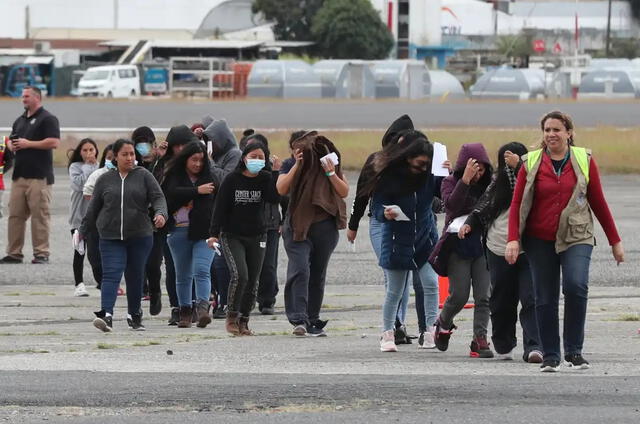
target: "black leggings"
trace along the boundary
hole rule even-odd
[[[98,232],[87,234],[85,241],[85,254],[88,255],[89,261],[91,265],[94,278],[97,284],[100,285],[102,278],[102,270],[100,254],[98,244],[98,237],[97,233]],[[74,248],[73,269],[75,286],[83,282],[84,261],[85,255],[80,255]],[[72,237],[75,229],[71,229]]]
[[[167,244],[167,233],[164,231],[156,231],[153,235],[153,245],[146,264],[146,279],[148,283],[148,290],[149,294],[161,294],[161,282],[162,274],[161,267],[164,258],[166,274],[166,287],[170,302],[171,307],[179,307],[176,291],[175,274],[174,265],[170,251]]]

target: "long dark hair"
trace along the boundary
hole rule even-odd
[[[99,165],[100,168],[103,168],[105,166],[106,158],[108,152],[113,151],[114,146],[113,144],[109,144],[104,148]]]
[[[251,152],[255,150],[262,150],[265,155],[265,166],[268,161],[269,155],[269,149],[260,142],[256,142],[254,143],[249,143],[244,149],[241,157],[235,170],[235,172],[241,173],[247,169],[244,160],[247,155]]]
[[[84,145],[88,143],[93,145],[96,152],[96,160],[100,152],[99,151],[97,145],[91,138],[83,138],[79,143],[73,151],[69,159],[68,167],[70,167],[72,163],[79,162],[83,162],[83,157],[82,159],[81,151]]]
[[[505,161],[504,155],[506,151],[510,151],[520,157],[527,153],[527,149],[522,143],[516,142],[511,142],[504,145],[498,150],[498,166],[495,172],[494,188],[493,189],[494,193],[493,200],[496,212],[496,216],[509,208],[512,200],[513,191],[507,171],[508,166]],[[515,176],[519,167],[512,171]]]
[[[198,176],[199,177],[210,174],[210,164],[205,145],[199,141],[193,141],[186,144],[178,154],[171,160],[167,164],[164,175],[166,180],[170,175],[187,175],[186,165],[189,158],[195,154],[202,153],[203,155],[203,166]]]
[[[375,189],[383,173],[388,169],[396,167],[408,168],[407,160],[424,155],[433,158],[433,147],[424,133],[416,130],[408,130],[397,134],[398,143],[387,144],[382,151],[375,154],[372,164],[361,190],[357,196],[370,196]]]

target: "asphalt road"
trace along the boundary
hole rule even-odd
[[[143,100],[65,100],[45,99],[45,107],[59,117],[62,127],[102,127],[133,128],[143,125],[159,128],[167,128],[178,124],[198,122],[202,116],[209,114],[216,118],[226,118],[234,128],[337,129],[353,128],[382,129],[392,119],[405,113],[409,114],[418,128],[447,127],[537,127],[539,119],[546,112],[556,109],[564,110],[573,117],[578,128],[591,127],[601,125],[628,127],[640,125],[640,102],[529,102],[525,103],[509,102],[458,102],[438,103],[398,101],[357,101],[299,100],[277,101],[270,100],[218,101],[176,101],[159,99]],[[0,127],[8,127],[20,113],[21,105],[19,99],[9,100],[0,100]]]
[[[5,372],[0,384],[4,405],[21,405],[20,422],[42,422],[39,416],[48,412],[47,423],[108,423],[134,423],[149,419],[153,422],[222,422],[247,423],[251,422],[284,423],[368,422],[372,423],[405,422],[441,423],[446,420],[457,423],[497,422],[520,423],[542,422],[583,423],[631,423],[640,421],[640,407],[638,403],[640,379],[623,377],[566,376],[560,379],[541,375],[521,380],[503,376],[459,376],[433,375],[426,378],[398,375],[329,375],[299,374],[277,375],[227,374],[187,374],[51,372]],[[112,414],[103,414],[107,407]]]

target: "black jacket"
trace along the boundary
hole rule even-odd
[[[278,196],[279,200],[278,202],[265,202],[265,222],[267,231],[271,231],[278,230],[281,225],[283,225],[284,218],[288,207],[288,196]],[[275,193],[277,193],[277,189],[274,188],[279,175],[279,171],[271,171],[272,177],[272,181]]]
[[[161,189],[154,177],[144,168],[137,166],[130,171],[123,180],[117,170],[108,171],[97,180],[92,198],[82,223],[80,233],[86,236],[96,228],[102,239],[120,240],[153,235],[154,227],[147,211],[150,205],[154,215],[161,215],[167,218],[167,206]]]
[[[162,186],[167,202],[169,215],[169,219],[167,227],[169,232],[173,231],[175,224],[174,213],[178,211],[181,207],[188,205],[193,200],[193,205],[189,215],[189,221],[188,238],[191,240],[200,240],[209,238],[209,229],[213,212],[213,208],[215,197],[215,193],[203,195],[198,193],[198,186],[209,183],[213,183],[217,190],[220,186],[206,169],[194,184],[184,171],[171,174],[164,181]]]

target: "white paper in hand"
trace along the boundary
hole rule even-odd
[[[449,225],[447,229],[447,233],[458,233],[461,227],[463,226],[467,219],[469,215],[464,215],[454,219]]]
[[[332,165],[337,166],[339,164],[339,160],[337,154],[334,152],[332,152],[327,155],[321,158],[320,159],[321,162],[324,162],[329,160],[334,164]]]
[[[84,240],[80,240],[80,238],[78,230],[76,229],[73,234],[72,239],[72,243],[74,250],[76,250],[80,255],[84,255],[85,253],[85,244]]]
[[[444,162],[448,160],[447,155],[447,149],[445,145],[434,141],[433,148],[432,171],[433,175],[437,177],[446,177],[450,175],[448,169],[442,166]]]
[[[207,141],[207,153],[209,157],[211,157],[213,153],[213,145],[212,141]]]
[[[409,217],[406,215],[398,205],[383,205],[384,209],[388,209],[397,214],[396,218],[393,220],[398,221],[410,221]]]

